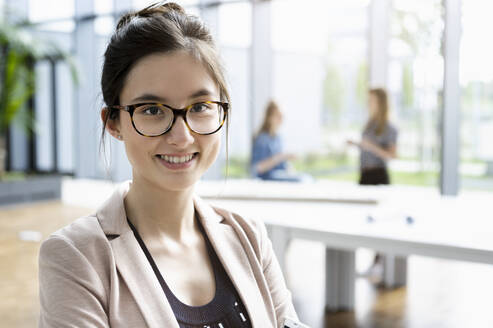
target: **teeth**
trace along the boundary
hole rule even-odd
[[[188,162],[189,161],[192,159],[193,155],[193,154],[191,155],[183,156],[179,157],[177,156],[159,155],[160,158],[170,163],[175,163],[175,164]]]

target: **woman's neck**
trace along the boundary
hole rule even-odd
[[[186,243],[197,229],[194,223],[194,219],[193,186],[187,189],[178,191],[166,190],[156,185],[138,179],[134,179],[124,200],[126,213],[129,219],[139,232],[146,239],[160,239],[165,238],[181,244]]]

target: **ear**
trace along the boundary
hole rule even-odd
[[[106,120],[106,123],[105,130],[114,137],[119,140],[123,139],[122,138],[120,128],[120,122],[118,118],[111,118],[107,116],[110,114],[110,110],[106,107],[104,107],[101,111],[101,117],[103,126]]]

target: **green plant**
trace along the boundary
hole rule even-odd
[[[28,22],[20,21],[12,24],[12,15],[6,15],[11,19],[8,23],[0,17],[0,177],[4,170],[3,166],[5,155],[5,134],[8,128],[14,121],[25,129],[26,134],[30,135],[34,129],[34,117],[29,110],[24,110],[29,99],[33,96],[35,89],[35,62],[39,60],[64,61],[69,65],[74,83],[78,82],[77,69],[71,56],[51,41],[35,37],[32,26]]]
[[[53,42],[34,37],[31,26],[25,22],[21,22],[13,24],[0,20],[0,135],[4,133],[17,115],[24,115],[17,121],[28,129],[32,129],[34,125],[33,117],[21,109],[33,94],[35,90],[35,81],[34,64],[36,60],[44,59],[53,60],[62,60],[67,62],[71,68],[72,76],[75,82],[77,81],[77,74],[75,66],[71,56],[63,51]]]

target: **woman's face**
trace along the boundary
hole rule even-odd
[[[120,111],[119,121],[115,124],[124,142],[127,155],[132,167],[134,181],[146,182],[168,190],[185,190],[194,184],[214,162],[220,149],[221,137],[221,130],[211,135],[199,135],[189,130],[182,117],[176,117],[176,121],[169,131],[162,136],[154,137],[146,137],[137,133],[133,127],[129,113],[125,111]],[[175,108],[184,108],[189,105],[201,101],[221,101],[217,86],[202,64],[186,52],[176,52],[168,54],[153,54],[139,60],[128,74],[120,96],[120,105],[127,105],[148,102],[156,102],[165,104]],[[184,163],[175,163],[185,161]]]
[[[271,123],[273,126],[275,131],[279,130],[280,126],[281,126],[283,117],[281,111],[279,110],[275,110],[270,117]]]
[[[372,117],[373,118],[377,116],[378,112],[379,105],[378,101],[377,96],[372,93],[369,93],[368,101],[369,113],[370,117]]]

